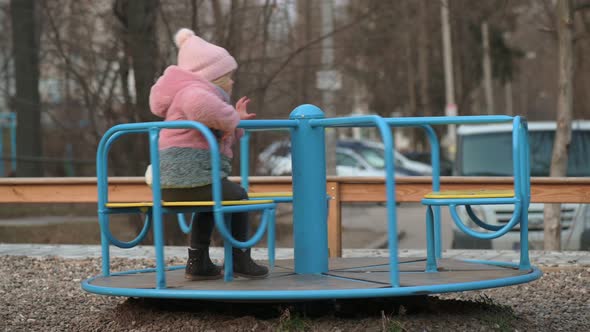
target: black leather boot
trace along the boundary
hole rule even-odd
[[[188,250],[188,255],[189,257],[186,265],[185,274],[185,278],[191,280],[207,280],[218,279],[222,278],[221,268],[212,262],[209,256],[209,248],[207,247],[194,249],[190,248]]]
[[[259,279],[266,278],[269,274],[268,268],[264,266],[259,265],[252,260],[251,255],[251,249],[244,250],[235,248],[233,250],[233,266],[234,274],[237,276],[253,279]]]

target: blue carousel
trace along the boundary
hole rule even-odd
[[[102,274],[82,282],[82,289],[96,294],[135,297],[237,301],[278,301],[388,297],[445,293],[508,286],[533,281],[541,276],[540,270],[530,265],[527,228],[530,196],[530,167],[526,120],[519,116],[472,116],[384,118],[375,115],[326,119],[320,109],[312,105],[301,105],[292,112],[288,120],[250,120],[241,122],[240,127],[248,131],[265,130],[286,130],[290,131],[292,150],[292,193],[272,193],[251,196],[247,201],[223,201],[219,177],[220,157],[215,136],[201,123],[190,121],[134,123],[117,125],[107,131],[100,142],[97,154],[98,207],[102,244]],[[325,154],[325,129],[333,127],[376,127],[385,145],[387,216],[389,258],[328,258]],[[513,124],[512,140],[513,190],[441,191],[439,173],[439,143],[432,126],[454,124],[495,123],[509,122]],[[398,251],[392,127],[418,127],[424,129],[430,142],[433,163],[432,192],[424,196],[422,203],[425,207],[426,257],[399,259]],[[166,129],[192,129],[200,131],[208,141],[211,150],[213,177],[213,202],[164,202],[161,197],[158,145],[159,131]],[[193,213],[195,223],[198,212],[213,211],[216,227],[224,241],[224,279],[191,282],[184,278],[184,266],[165,266],[163,214]],[[107,159],[110,148],[116,140],[126,134],[148,134],[153,177],[151,202],[115,202],[109,200]],[[440,206],[447,206],[457,227],[470,236],[480,239],[498,238],[518,226],[520,231],[520,261],[516,263],[476,260],[456,260],[441,257]],[[267,279],[232,278],[232,248],[251,248],[266,235],[268,245],[268,265],[271,272]],[[139,244],[153,225],[155,268],[111,273],[110,247],[131,248]],[[287,260],[275,260],[275,206],[283,202],[293,202],[294,258]],[[134,240],[126,242],[114,238],[109,229],[109,216],[113,214],[133,214],[146,215],[144,227]],[[228,214],[244,211],[261,211],[261,221],[257,230],[249,241],[241,242],[232,237]],[[509,222],[502,226],[490,225],[477,218],[470,206],[487,204],[513,204],[514,212]],[[457,206],[464,206],[471,221],[484,230],[480,232],[468,227],[457,212]],[[247,158],[242,157],[242,184],[247,187]],[[191,226],[179,217],[180,227],[187,233]],[[247,151],[247,134],[241,149]]]

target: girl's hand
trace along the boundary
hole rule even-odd
[[[236,105],[236,109],[239,114],[241,120],[245,120],[252,119],[256,117],[256,113],[248,113],[247,111],[247,107],[250,101],[249,97],[244,96],[237,101]]]

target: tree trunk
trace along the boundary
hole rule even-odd
[[[559,0],[556,5],[558,36],[558,86],[557,117],[557,125],[552,155],[550,177],[561,177],[566,176],[567,172],[568,152],[571,139],[571,127],[573,108],[573,74],[574,70],[573,35],[573,8],[571,0]],[[545,250],[561,250],[561,243],[560,239],[561,235],[560,218],[561,213],[560,204],[546,204],[545,209],[544,238],[544,246]]]
[[[483,83],[485,99],[486,107],[486,114],[490,115],[495,114],[494,97],[493,90],[492,67],[491,52],[490,47],[488,22],[483,22],[481,26],[482,34],[483,57],[482,61],[483,69]]]
[[[133,106],[126,111],[131,114],[130,121],[146,122],[158,119],[151,114],[149,104],[149,95],[156,76],[158,60],[158,50],[156,40],[156,18],[159,6],[159,0],[134,1],[128,0],[115,0],[114,5],[115,13],[123,26],[123,39],[125,55],[125,59],[130,62],[130,67],[133,71],[135,88],[135,100],[133,104],[126,106]],[[130,152],[127,168],[135,174],[145,171],[146,157],[148,153],[148,141],[144,134],[124,141],[129,144],[125,149]]]
[[[136,98],[136,109],[138,121],[148,121],[154,119],[149,109],[149,98],[150,90],[156,76],[158,56],[158,50],[156,40],[156,17],[159,5],[159,0],[145,0],[143,1],[128,1],[127,6],[128,19],[127,34],[130,55],[132,59],[132,66],[135,80]]]
[[[513,104],[513,102],[512,81],[508,80],[504,85],[505,105],[506,115],[514,115]]]
[[[190,0],[191,14],[191,28],[195,33],[198,37],[200,35],[199,24],[199,3],[195,0]]]
[[[158,50],[156,40],[156,18],[159,7],[159,0],[134,1],[130,0],[117,0],[114,4],[116,15],[123,26],[126,60],[130,60],[135,82],[135,104],[126,103],[131,109],[127,112],[133,112],[135,121],[151,121],[157,119],[150,113],[149,100],[149,95],[156,76],[158,60]],[[148,140],[146,135],[139,135],[134,140],[124,141],[127,145],[124,151],[129,151],[131,156],[128,161],[127,169],[136,174],[142,174],[148,161]],[[167,214],[163,216],[163,221],[166,226],[164,234],[165,243],[169,245],[186,244],[186,236],[176,224],[176,216]],[[132,215],[129,220],[136,225],[138,232],[143,226],[143,219]],[[127,72],[122,69],[123,88],[127,81],[126,76]],[[150,241],[150,234],[145,241]],[[127,102],[130,96],[126,97]]]
[[[432,116],[431,105],[429,92],[430,88],[429,55],[429,42],[428,15],[427,10],[428,0],[421,0],[419,3],[419,7],[418,11],[419,17],[418,46],[417,50],[418,56],[418,71],[420,86],[419,94],[420,98],[420,108],[419,112],[421,112],[423,116]]]
[[[13,41],[13,53],[16,88],[16,95],[14,99],[14,108],[17,114],[17,158],[38,158],[42,156],[40,103],[39,86],[39,53],[37,39],[35,33],[36,29],[35,14],[35,0],[11,0],[12,35]],[[33,177],[42,176],[42,166],[41,162],[19,160],[16,175],[26,177]]]
[[[404,34],[404,38],[406,53],[407,82],[408,94],[408,105],[409,111],[407,115],[412,116],[419,116],[417,103],[416,80],[416,70],[413,59],[414,59],[414,50],[415,48],[412,37],[415,33],[415,29],[412,28],[413,26],[411,21],[413,20],[411,6],[410,2],[403,2],[403,13],[407,19],[408,33]],[[422,128],[410,128],[410,140],[413,151],[423,151],[425,144],[425,137],[422,133]]]
[[[213,13],[213,16],[215,20],[215,32],[214,43],[218,44],[223,43],[225,34],[225,21],[223,15],[223,11],[221,6],[220,1],[215,0],[211,0],[211,4]]]

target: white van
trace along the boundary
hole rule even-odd
[[[457,150],[454,174],[458,176],[512,176],[511,137],[512,124],[479,125],[462,125],[457,128]],[[561,234],[562,250],[590,250],[590,204],[561,204]],[[556,126],[556,122],[528,122],[531,157],[531,176],[543,177],[549,175],[549,171]],[[569,150],[567,177],[590,177],[590,121],[574,121],[572,125],[572,139]],[[452,248],[483,249],[517,249],[519,245],[519,226],[500,238],[489,240],[475,239],[463,233],[453,223],[453,235]],[[543,249],[543,235],[544,205],[539,203],[531,203],[529,209],[529,242],[531,249]],[[513,210],[511,205],[486,205],[484,206],[474,206],[474,212],[487,223],[494,225],[503,225],[509,221]],[[463,220],[468,220],[463,209]]]

